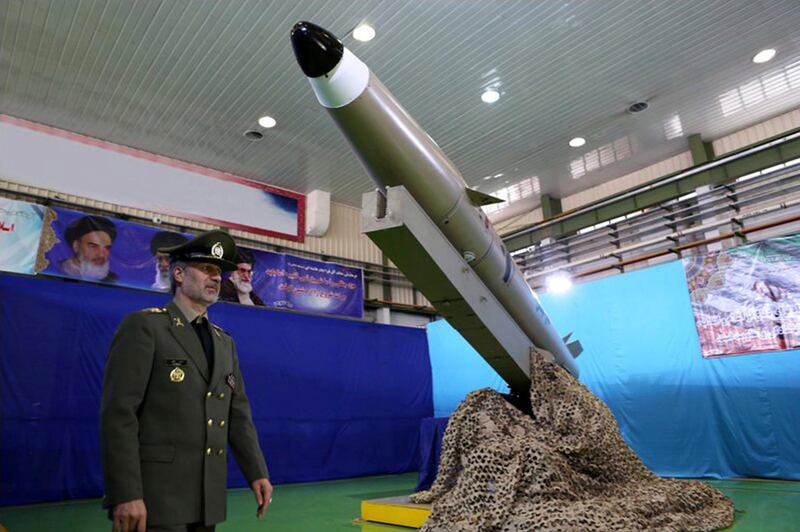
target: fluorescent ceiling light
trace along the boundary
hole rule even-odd
[[[356,27],[352,32],[353,38],[359,41],[366,42],[370,41],[375,37],[376,33],[374,28],[367,24],[363,23]]]
[[[569,146],[574,147],[579,147],[584,146],[586,142],[585,138],[581,137],[575,137],[569,141]]]
[[[753,62],[758,64],[767,62],[773,59],[776,54],[776,49],[765,49],[758,52],[752,59]]]
[[[493,103],[499,100],[501,94],[497,90],[491,89],[487,89],[482,93],[481,98],[483,102],[488,103]]]
[[[666,138],[668,140],[679,138],[683,136],[683,129],[679,114],[675,114],[663,122],[663,126]]]
[[[266,128],[271,128],[275,126],[277,121],[273,118],[269,116],[264,116],[258,119],[258,123],[261,127]]]

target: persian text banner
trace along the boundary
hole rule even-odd
[[[291,309],[316,313],[341,315],[358,318],[363,318],[363,271],[360,269],[283,254],[263,251],[254,251],[256,262],[253,269],[256,274],[253,281],[253,289],[263,300],[266,306]]]

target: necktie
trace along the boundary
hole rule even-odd
[[[213,344],[208,322],[205,318],[199,317],[192,322],[192,325],[199,339],[204,351],[207,360],[209,372],[209,377],[213,372],[213,365],[214,357]]]

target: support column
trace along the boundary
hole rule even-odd
[[[715,157],[713,146],[710,142],[705,142],[699,134],[693,134],[688,137],[689,146],[694,166],[714,161]],[[705,245],[705,252],[714,252],[723,249],[723,242],[715,242]],[[698,196],[707,193],[712,189],[712,185],[703,185],[694,189]],[[721,235],[719,228],[702,233],[704,238],[711,238]],[[714,217],[715,220],[720,217]]]
[[[562,206],[559,198],[555,198],[546,193],[541,196],[541,205],[543,213],[544,220],[547,220],[557,215],[562,213]]]
[[[389,274],[389,260],[382,252],[381,256],[382,260],[383,279],[382,298],[383,302],[393,302],[392,289],[391,278]]]
[[[391,312],[389,306],[383,306],[376,309],[375,312],[376,319],[376,323],[385,324],[391,324]]]
[[[722,241],[719,241],[710,243],[705,246],[705,252],[714,252],[719,251],[723,249],[723,245]],[[703,238],[713,238],[719,236],[721,233],[720,229],[712,229],[714,230],[707,231],[703,233]],[[705,185],[695,189],[698,195],[707,193],[711,189],[711,185]],[[711,219],[716,220],[720,219],[720,216],[715,216]]]
[[[694,165],[698,165],[710,162],[714,160],[715,156],[712,143],[710,142],[703,141],[702,137],[698,134],[693,134],[688,137],[689,147]]]

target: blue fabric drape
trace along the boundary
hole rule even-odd
[[[448,417],[469,392],[484,387],[490,387],[502,393],[509,393],[508,386],[491,366],[482,358],[458,332],[443,319],[428,324],[427,329],[430,358],[433,375],[434,417]]]
[[[620,425],[624,437],[647,465],[660,475],[686,477],[759,477],[800,479],[800,352],[790,351],[702,359],[682,263],[674,262],[575,286],[569,294],[542,296],[543,304],[560,331],[572,327],[587,351],[578,358],[583,381],[610,406]]]
[[[420,419],[432,416],[431,373],[425,334],[423,330],[280,312],[221,303],[211,308],[211,319],[234,336],[260,439],[274,483],[318,480],[416,470]],[[168,297],[158,294],[56,280],[0,275],[0,505],[98,496],[103,492],[99,454],[98,411],[104,364],[111,339],[123,315],[133,310],[166,304]],[[244,479],[235,465],[230,469],[230,486],[244,486]]]
[[[419,460],[419,470],[418,483],[414,490],[415,492],[430,489],[436,477],[440,459],[442,442],[449,419],[447,416],[443,418],[434,418],[422,419],[420,427]]]
[[[541,301],[561,335],[573,331],[586,350],[578,359],[582,381],[610,407],[619,424],[623,436],[647,466],[660,475],[683,477],[756,477],[800,479],[800,351],[791,351],[702,359],[681,261],[677,261],[574,286],[568,294],[542,294]],[[434,407],[437,415],[449,415],[453,389],[463,395],[463,386],[456,372],[451,380],[434,375]],[[461,364],[470,364],[477,356],[462,339],[453,340],[464,354]],[[439,360],[438,338],[430,338],[431,360]],[[489,376],[481,382],[470,381],[471,390],[495,384]],[[440,330],[429,327],[429,336],[437,335]]]

